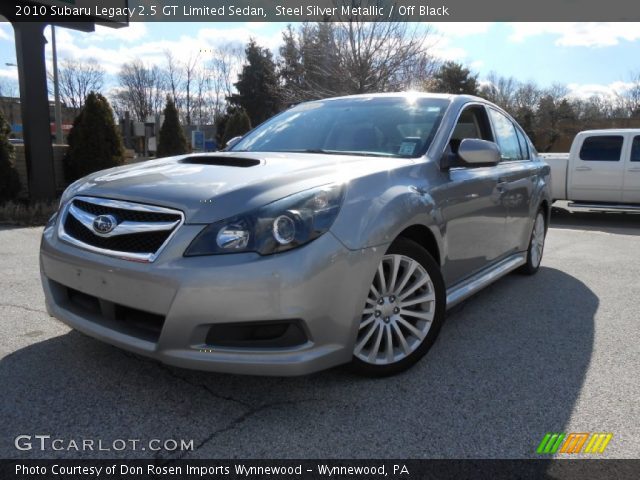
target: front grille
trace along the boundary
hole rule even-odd
[[[182,212],[160,207],[121,201],[89,197],[76,197],[66,206],[62,216],[59,232],[61,238],[77,246],[100,253],[138,261],[153,261],[183,221]],[[93,220],[102,215],[110,216],[115,222],[111,231],[98,233],[93,225]]]
[[[65,223],[65,231],[74,238],[86,244],[106,250],[121,252],[142,253],[152,253],[157,251],[167,239],[171,232],[167,231],[153,232],[141,234],[132,234],[106,238],[97,236],[93,232],[86,228],[77,220],[71,215],[67,215]]]

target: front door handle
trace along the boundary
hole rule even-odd
[[[640,167],[632,167],[634,168],[629,168],[628,171],[631,172],[640,172]]]
[[[591,167],[585,166],[579,166],[581,167],[576,167],[575,171],[590,171],[591,169]]]

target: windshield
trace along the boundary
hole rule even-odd
[[[304,103],[290,109],[272,118],[249,133],[230,150],[232,151],[273,152],[297,152],[347,154],[396,157],[417,157],[426,153],[450,100],[439,98],[407,97],[359,97]]]

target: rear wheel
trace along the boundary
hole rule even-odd
[[[426,250],[411,240],[400,238],[393,243],[381,261],[369,290],[361,318],[351,367],[358,373],[373,376],[386,376],[406,370],[426,354],[434,342],[444,321],[446,296],[444,286],[438,265]]]
[[[521,267],[519,271],[525,274],[532,275],[536,273],[539,269],[543,254],[546,234],[546,225],[544,212],[541,208],[537,213],[534,224],[527,253],[527,263]]]

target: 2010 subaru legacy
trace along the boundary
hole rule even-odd
[[[362,374],[381,376],[403,371],[424,356],[436,339],[448,309],[514,269],[533,275],[540,266],[550,209],[549,170],[521,128],[503,110],[477,97],[409,93],[350,96],[299,104],[263,123],[222,152],[166,158],[97,172],[72,184],[63,194],[59,211],[44,229],[40,253],[42,280],[49,313],[81,332],[117,346],[180,367],[245,374],[300,375],[346,363]]]

